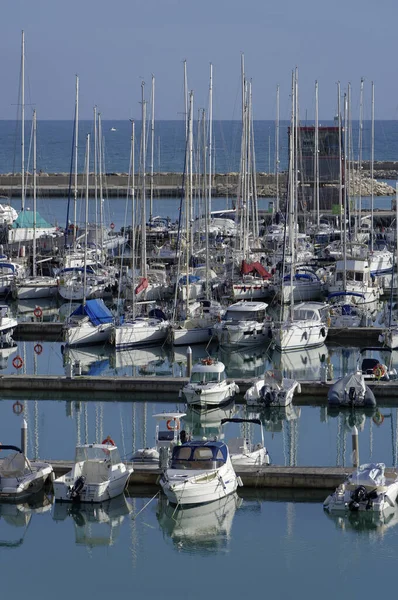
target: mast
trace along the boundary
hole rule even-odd
[[[374,124],[375,126],[374,119],[374,83],[372,80],[371,87],[371,163],[370,167],[371,185],[371,253],[374,249],[373,231],[374,225]]]
[[[293,229],[294,223],[294,207],[295,183],[295,167],[294,162],[295,158],[294,154],[295,146],[295,112],[296,108],[295,99],[295,72],[292,70],[292,80],[291,95],[292,99],[291,120],[289,142],[289,214],[289,236],[291,260],[290,279],[290,290],[291,294],[290,309],[290,317],[292,321],[294,312],[293,310],[294,302],[293,298],[294,264],[293,256],[294,254],[294,233]],[[283,278],[282,280],[282,294],[283,292]]]
[[[315,140],[314,163],[314,169],[315,191],[315,199],[316,221],[318,228],[320,224],[320,210],[319,187],[319,114],[318,91],[318,81],[315,81]]]
[[[276,201],[275,212],[278,213],[280,208],[279,189],[279,166],[280,162],[279,155],[279,146],[280,138],[279,140],[280,131],[279,133],[280,123],[280,88],[277,84],[276,93],[276,115],[275,138],[275,163],[276,185]]]
[[[145,82],[142,82],[141,87],[142,97],[141,101],[142,107],[142,121],[141,144],[141,158],[142,196],[141,217],[142,215],[141,224],[141,234],[142,238],[141,257],[141,276],[146,278],[147,274],[146,263],[146,103],[144,95]]]
[[[83,307],[86,303],[86,297],[87,275],[87,254],[88,232],[88,216],[89,194],[89,176],[90,168],[89,170],[90,150],[90,134],[87,134],[86,141],[86,187],[85,210],[85,219],[86,223],[85,230],[85,235],[84,258],[84,268],[83,291]]]
[[[151,155],[150,178],[150,196],[149,219],[151,223],[153,213],[153,202],[154,180],[154,149],[155,113],[155,78],[153,74],[152,75],[151,98]]]
[[[22,29],[21,65],[21,180],[21,210],[24,210],[25,206],[25,41],[24,32]]]
[[[136,261],[135,262],[136,250],[136,234],[135,211],[136,207],[135,204],[135,123],[133,119],[131,122],[132,127],[131,134],[131,155],[130,159],[131,181],[131,192],[132,214],[132,229],[131,246],[131,250],[132,262],[131,260],[132,279],[134,284],[135,269]],[[135,293],[133,288],[132,300],[133,306],[133,318],[135,318]]]
[[[358,223],[359,228],[361,224],[362,200],[362,157],[363,135],[363,107],[364,85],[364,79],[362,76],[360,83],[360,102],[359,125],[358,148],[358,176],[359,190]]]
[[[343,280],[344,292],[348,288],[346,287],[347,281],[346,275],[347,253],[347,204],[349,201],[349,191],[347,188],[347,179],[345,176],[344,189],[344,201],[343,224],[343,253],[344,265]],[[347,99],[347,95],[345,92],[344,97],[344,173],[346,173],[347,161],[347,143],[348,145],[347,137],[348,139],[347,130],[347,116],[348,110]]]
[[[185,128],[185,140],[187,140],[188,134],[188,93],[187,72],[187,61],[185,60],[183,61],[184,69],[184,81],[183,85],[184,87],[184,106],[185,114],[184,112]]]
[[[186,189],[186,204],[185,208],[186,212],[186,319],[188,319],[189,303],[189,291],[190,287],[189,280],[189,268],[191,252],[190,218],[192,205],[193,161],[193,91],[191,91],[189,97],[188,140],[187,148],[188,154],[187,160],[188,168],[188,173]]]
[[[103,183],[102,179],[103,171],[103,147],[102,126],[102,122],[101,113],[98,113],[98,168],[99,190],[99,206],[100,228],[100,240],[101,256],[104,249],[104,239],[103,199]]]
[[[339,154],[339,185],[338,189],[339,209],[340,240],[343,235],[342,228],[343,206],[343,166],[342,162],[343,158],[342,153],[342,134],[341,111],[341,95],[340,82],[337,82],[337,99],[338,121],[338,132]]]
[[[75,249],[76,243],[76,238],[77,232],[76,228],[77,220],[77,207],[78,185],[78,132],[79,128],[78,124],[79,100],[79,78],[76,74],[75,95],[75,121],[74,144],[74,192],[73,215],[73,222],[74,226],[73,231],[73,245]]]
[[[94,106],[93,111],[94,133],[94,170],[93,168],[94,176],[94,194],[95,202],[94,204],[95,208],[94,212],[95,216],[95,242],[98,249],[98,231],[97,227],[98,217],[98,164],[98,141],[97,118],[97,106]],[[88,226],[88,222],[86,219],[86,226]]]
[[[213,66],[210,62],[210,69],[209,92],[209,111],[208,115],[209,127],[209,149],[208,172],[208,177],[209,181],[208,190],[208,205],[209,219],[211,214],[212,196],[212,152],[213,120]]]
[[[33,124],[32,122],[33,130],[33,254],[32,252],[33,267],[32,271],[33,277],[36,277],[37,272],[36,261],[36,233],[37,219],[36,215],[37,205],[37,171],[36,132],[36,108],[33,111]]]

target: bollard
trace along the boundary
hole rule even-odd
[[[66,374],[66,378],[70,379],[73,378],[74,374],[73,370],[73,366],[71,362],[67,362],[69,363],[66,363],[65,368]]]
[[[358,434],[358,430],[356,426],[355,425],[352,429],[352,459],[353,467],[358,468],[359,464],[359,447]]]
[[[186,376],[189,377],[191,376],[192,366],[192,350],[190,346],[187,347],[187,351],[186,353],[187,359]]]
[[[27,423],[25,419],[22,419],[21,432],[21,450],[24,454],[26,457],[27,453]]]

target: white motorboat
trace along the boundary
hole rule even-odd
[[[69,317],[65,323],[63,330],[66,343],[71,346],[78,345],[88,345],[92,344],[105,343],[109,340],[113,327],[114,318],[112,314],[101,299],[95,299],[91,300],[87,300],[85,304],[81,304]]]
[[[379,286],[371,275],[371,273],[368,259],[363,258],[348,258],[345,260],[340,260],[336,261],[336,266],[333,280],[328,284],[328,293],[344,292],[349,303],[358,303],[358,299],[360,299],[361,304],[366,303],[375,302],[379,300],[381,291]],[[349,295],[352,291],[352,296]]]
[[[239,393],[239,389],[234,381],[228,382],[227,380],[224,363],[210,358],[206,358],[193,365],[190,380],[182,389],[182,393],[185,397],[188,404],[200,405],[201,406],[217,405],[228,402],[237,393]]]
[[[274,323],[272,330],[272,337],[276,347],[282,351],[300,350],[304,348],[316,347],[324,344],[328,333],[326,310],[328,309],[328,305],[324,303],[312,302],[305,302],[294,306],[291,316],[285,321],[281,323]]]
[[[250,435],[248,434],[242,437],[233,438],[229,439],[227,443],[232,464],[234,467],[249,466],[260,466],[270,464],[270,458],[267,450],[264,444],[264,437],[263,426],[260,419],[254,418],[250,419],[244,418],[225,418],[220,422],[223,425],[228,422],[251,425],[252,424],[256,424],[260,426],[261,436],[261,442],[253,442]]]
[[[264,344],[269,338],[271,319],[266,314],[267,303],[261,302],[248,302],[241,300],[229,306],[223,318],[213,326],[213,332],[218,341],[220,346],[227,347],[252,346],[259,344]]]
[[[179,506],[202,504],[215,501],[234,493],[241,482],[234,470],[226,444],[220,441],[191,441],[179,446],[174,446],[170,467],[165,470],[160,480],[160,484],[164,493],[170,502]]]
[[[124,494],[120,495],[110,500],[97,504],[88,503],[84,504],[75,504],[60,502],[55,502],[53,513],[53,519],[56,521],[63,521],[70,516],[74,523],[76,545],[84,546],[90,548],[106,546],[112,546],[119,534],[121,526],[126,516],[130,514],[132,505],[128,503]]]
[[[17,319],[9,315],[9,309],[8,305],[0,305],[0,347],[10,347],[16,344],[12,338],[13,331],[18,324]]]
[[[233,519],[237,508],[241,505],[242,501],[236,492],[219,500],[206,504],[177,509],[169,503],[164,495],[160,495],[157,510],[157,517],[163,532],[168,535],[178,551],[185,551],[191,553],[194,548],[196,553],[201,547],[208,557],[210,551],[216,553],[227,549],[231,534]]]
[[[51,478],[53,474],[53,469],[50,464],[36,461],[30,462],[22,451],[18,447],[11,445],[0,445],[0,451],[12,451],[6,457],[0,460],[0,501],[19,502],[23,502],[34,494],[40,491],[43,487],[48,478]]]
[[[397,377],[397,371],[392,362],[393,358],[392,350],[384,347],[365,347],[360,350],[357,365],[357,370],[361,372],[366,381],[384,381],[395,380]],[[389,354],[390,357],[388,361],[383,356],[383,354]]]
[[[55,500],[70,502],[102,502],[114,498],[123,492],[133,471],[133,467],[128,467],[121,461],[118,449],[108,437],[102,444],[88,444],[76,446],[75,462],[73,468],[66,474],[54,480],[53,484]]]
[[[339,485],[335,491],[325,499],[323,506],[325,510],[332,512],[354,512],[365,511],[370,513],[387,514],[396,510],[396,503],[398,492],[398,479],[396,475],[392,478],[385,477],[385,463],[371,463],[362,465],[350,475],[347,478],[343,483]]]
[[[248,406],[286,406],[291,403],[295,392],[301,393],[301,386],[297,380],[284,377],[280,370],[265,371],[264,377],[258,379],[253,384],[246,392],[244,397]]]
[[[152,415],[156,419],[155,440],[155,446],[136,450],[132,456],[132,461],[136,464],[142,464],[159,466],[160,454],[164,448],[165,456],[164,460],[168,460],[171,455],[172,448],[183,440],[185,441],[185,432],[181,428],[181,419],[187,414],[178,412],[165,412]]]
[[[329,406],[366,407],[372,407],[377,405],[376,400],[372,390],[365,384],[365,380],[362,372],[359,371],[349,374],[338,380],[329,388],[327,397]]]

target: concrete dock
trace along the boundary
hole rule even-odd
[[[310,490],[333,490],[353,471],[353,467],[289,467],[273,465],[258,467],[250,466],[235,468],[237,475],[241,477],[244,488],[271,488]],[[134,470],[129,482],[129,487],[132,491],[136,486],[157,486],[162,470],[156,467],[134,464]],[[72,468],[72,462],[66,461],[54,461],[48,460],[53,466],[56,478],[63,475]],[[392,476],[395,472],[391,469],[386,469],[386,477]]]

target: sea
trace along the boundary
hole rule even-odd
[[[132,597],[145,600],[180,600],[219,596],[233,600],[270,595],[283,599],[296,595],[328,599],[371,596],[395,589],[395,567],[398,556],[398,514],[375,522],[369,514],[332,517],[321,508],[327,491],[242,489],[223,502],[175,511],[154,488],[141,488],[102,506],[72,507],[54,504],[50,490],[33,502],[16,505],[0,503],[0,556],[2,597],[16,600],[50,595],[62,600],[77,597]],[[220,428],[221,418],[236,416],[257,416],[264,425],[265,441],[273,464],[292,466],[351,466],[351,426],[359,428],[360,462],[384,462],[387,466],[398,467],[398,406],[380,405],[373,411],[331,411],[321,405],[321,399],[300,397],[290,408],[251,413],[246,412],[238,395],[228,406],[203,414],[188,410],[178,394],[128,394],[67,395],[43,391],[24,395],[5,393],[0,400],[0,443],[19,444],[22,417],[28,423],[28,454],[29,458],[73,460],[75,443],[100,441],[110,434],[124,458],[129,458],[135,449],[153,445],[156,425],[152,415],[167,409],[187,412],[186,423],[198,436],[229,438],[240,434],[240,425],[231,423]],[[116,352],[106,346],[67,350],[60,339],[52,342],[37,340],[21,341],[9,352],[0,352],[0,374],[65,375],[69,363],[83,375],[141,376],[148,379],[168,374],[181,379],[185,374],[187,349],[159,347]],[[194,361],[209,354],[224,361],[229,377],[256,377],[274,366],[297,378],[319,380],[322,360],[336,378],[354,369],[359,356],[360,346],[332,343],[318,349],[282,355],[270,347],[226,354],[213,347],[193,347]],[[38,123],[38,168],[45,172],[69,172],[72,146],[73,122],[45,121]],[[184,158],[184,125],[180,120],[156,123],[155,171],[183,171]],[[104,121],[106,172],[127,172],[129,167],[131,122]],[[214,123],[215,171],[230,172],[239,170],[240,127],[238,122],[219,121]],[[20,172],[18,122],[0,121],[0,172]],[[378,120],[375,127],[375,160],[395,160],[398,156],[398,123]],[[274,122],[255,122],[257,170],[273,171]],[[39,211],[54,223],[63,224],[66,199],[39,198]],[[121,199],[110,199],[108,216],[119,227],[124,225],[126,202]],[[156,212],[176,219],[179,200],[156,198]],[[287,164],[287,122],[281,126],[281,168]],[[22,303],[10,307],[20,318],[29,320],[34,307]],[[81,169],[84,161],[84,134],[92,131],[91,122],[80,123]],[[58,319],[58,306],[43,303],[43,317],[49,321]],[[18,354],[24,362],[17,371],[11,361]],[[389,207],[392,198],[381,198],[380,207]],[[229,199],[216,199],[215,208],[225,206]],[[364,141],[363,158],[369,157],[369,144]],[[398,355],[382,358],[398,365]],[[364,140],[368,140],[371,125],[366,122]],[[16,402],[23,406],[22,416],[15,413]],[[254,426],[248,432],[254,438],[258,433]]]

